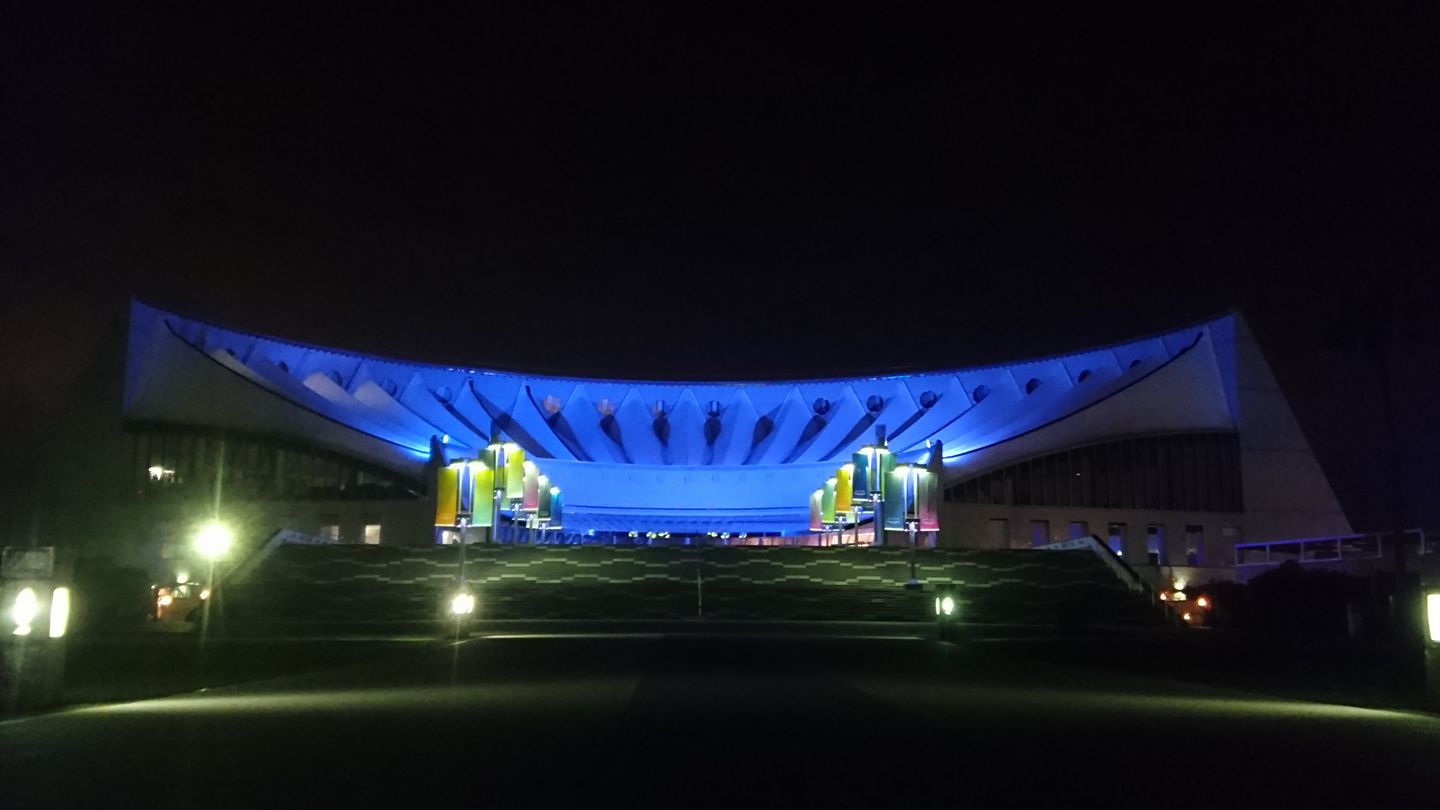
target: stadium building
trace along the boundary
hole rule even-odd
[[[96,493],[86,540],[150,567],[179,556],[193,523],[219,511],[252,536],[288,535],[317,542],[419,546],[481,536],[503,542],[797,545],[874,542],[873,520],[839,533],[814,533],[809,517],[811,494],[863,447],[883,445],[902,464],[924,465],[938,476],[939,531],[921,533],[917,542],[944,547],[1025,548],[1094,534],[1140,571],[1233,568],[1237,543],[1348,534],[1351,529],[1244,319],[1236,313],[1125,343],[1000,365],[874,376],[776,381],[692,382],[594,379],[418,363],[255,335],[133,302],[130,308],[118,416],[86,439],[85,486]],[[519,448],[564,495],[564,523],[541,535],[502,513],[492,535],[435,527],[437,471],[454,461],[480,458],[496,442]]]

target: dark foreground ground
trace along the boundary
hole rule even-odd
[[[75,709],[0,722],[0,807],[331,807],[360,806],[527,807],[858,807],[1065,806],[1240,806],[1332,806],[1362,800],[1373,806],[1430,806],[1440,790],[1440,718],[1431,715],[1266,697],[1125,672],[1084,657],[997,642],[945,644],[918,638],[740,634],[658,634],[582,636],[531,634],[478,638],[457,645],[397,644],[371,649],[381,660],[164,698]],[[313,664],[343,664],[358,652],[315,653]]]

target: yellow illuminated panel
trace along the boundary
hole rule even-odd
[[[514,450],[510,450],[506,458],[506,468],[504,477],[505,497],[509,499],[522,499],[524,494],[525,458],[525,452],[517,446]]]
[[[495,471],[488,466],[482,464],[476,468],[473,478],[475,490],[473,512],[471,522],[471,526],[488,527],[493,525],[493,493],[495,482]]]
[[[1429,593],[1426,598],[1426,608],[1428,631],[1429,641],[1440,643],[1440,593]]]
[[[844,464],[837,470],[836,479],[837,483],[836,488],[835,511],[842,513],[850,512],[853,507],[853,476],[854,468],[853,464]]]
[[[458,504],[459,470],[457,465],[452,465],[439,468],[437,478],[437,500],[435,520],[435,526],[452,527],[456,525]]]

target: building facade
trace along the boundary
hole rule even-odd
[[[1002,365],[885,376],[723,383],[588,379],[406,362],[249,334],[133,302],[125,348],[120,442],[105,465],[114,484],[114,541],[162,555],[183,542],[188,524],[204,513],[222,513],[258,536],[285,530],[343,543],[422,544],[435,542],[433,480],[438,464],[478,456],[494,440],[520,446],[565,493],[565,527],[550,538],[567,542],[626,542],[653,534],[673,542],[809,543],[808,496],[861,446],[882,440],[900,462],[928,463],[942,475],[941,529],[923,541],[945,546],[1027,547],[1094,533],[1136,567],[1233,567],[1235,543],[1348,533],[1351,529],[1244,320],[1238,313],[1126,343]],[[862,524],[857,539],[869,543],[874,535]]]

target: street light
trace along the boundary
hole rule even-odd
[[[205,593],[214,595],[214,576],[215,562],[229,553],[234,540],[233,532],[229,527],[217,520],[212,520],[200,528],[195,539],[195,549],[207,563],[207,576]],[[211,605],[215,601],[212,597],[203,600],[202,625],[202,642],[208,635]]]
[[[941,640],[950,640],[955,637],[957,625],[960,618],[960,604],[957,591],[952,584],[938,587],[934,601],[935,619],[937,624],[938,634]]]
[[[226,555],[233,543],[233,532],[226,526],[218,521],[210,521],[201,528],[195,537],[195,547],[201,556],[213,565],[214,561]]]
[[[475,604],[475,598],[472,594],[462,591],[455,594],[452,598],[450,605],[450,612],[458,620],[470,615],[474,612]]]
[[[32,624],[39,612],[39,603],[33,588],[26,587],[17,593],[11,609],[11,616],[14,626],[13,634],[23,636],[30,634]]]

